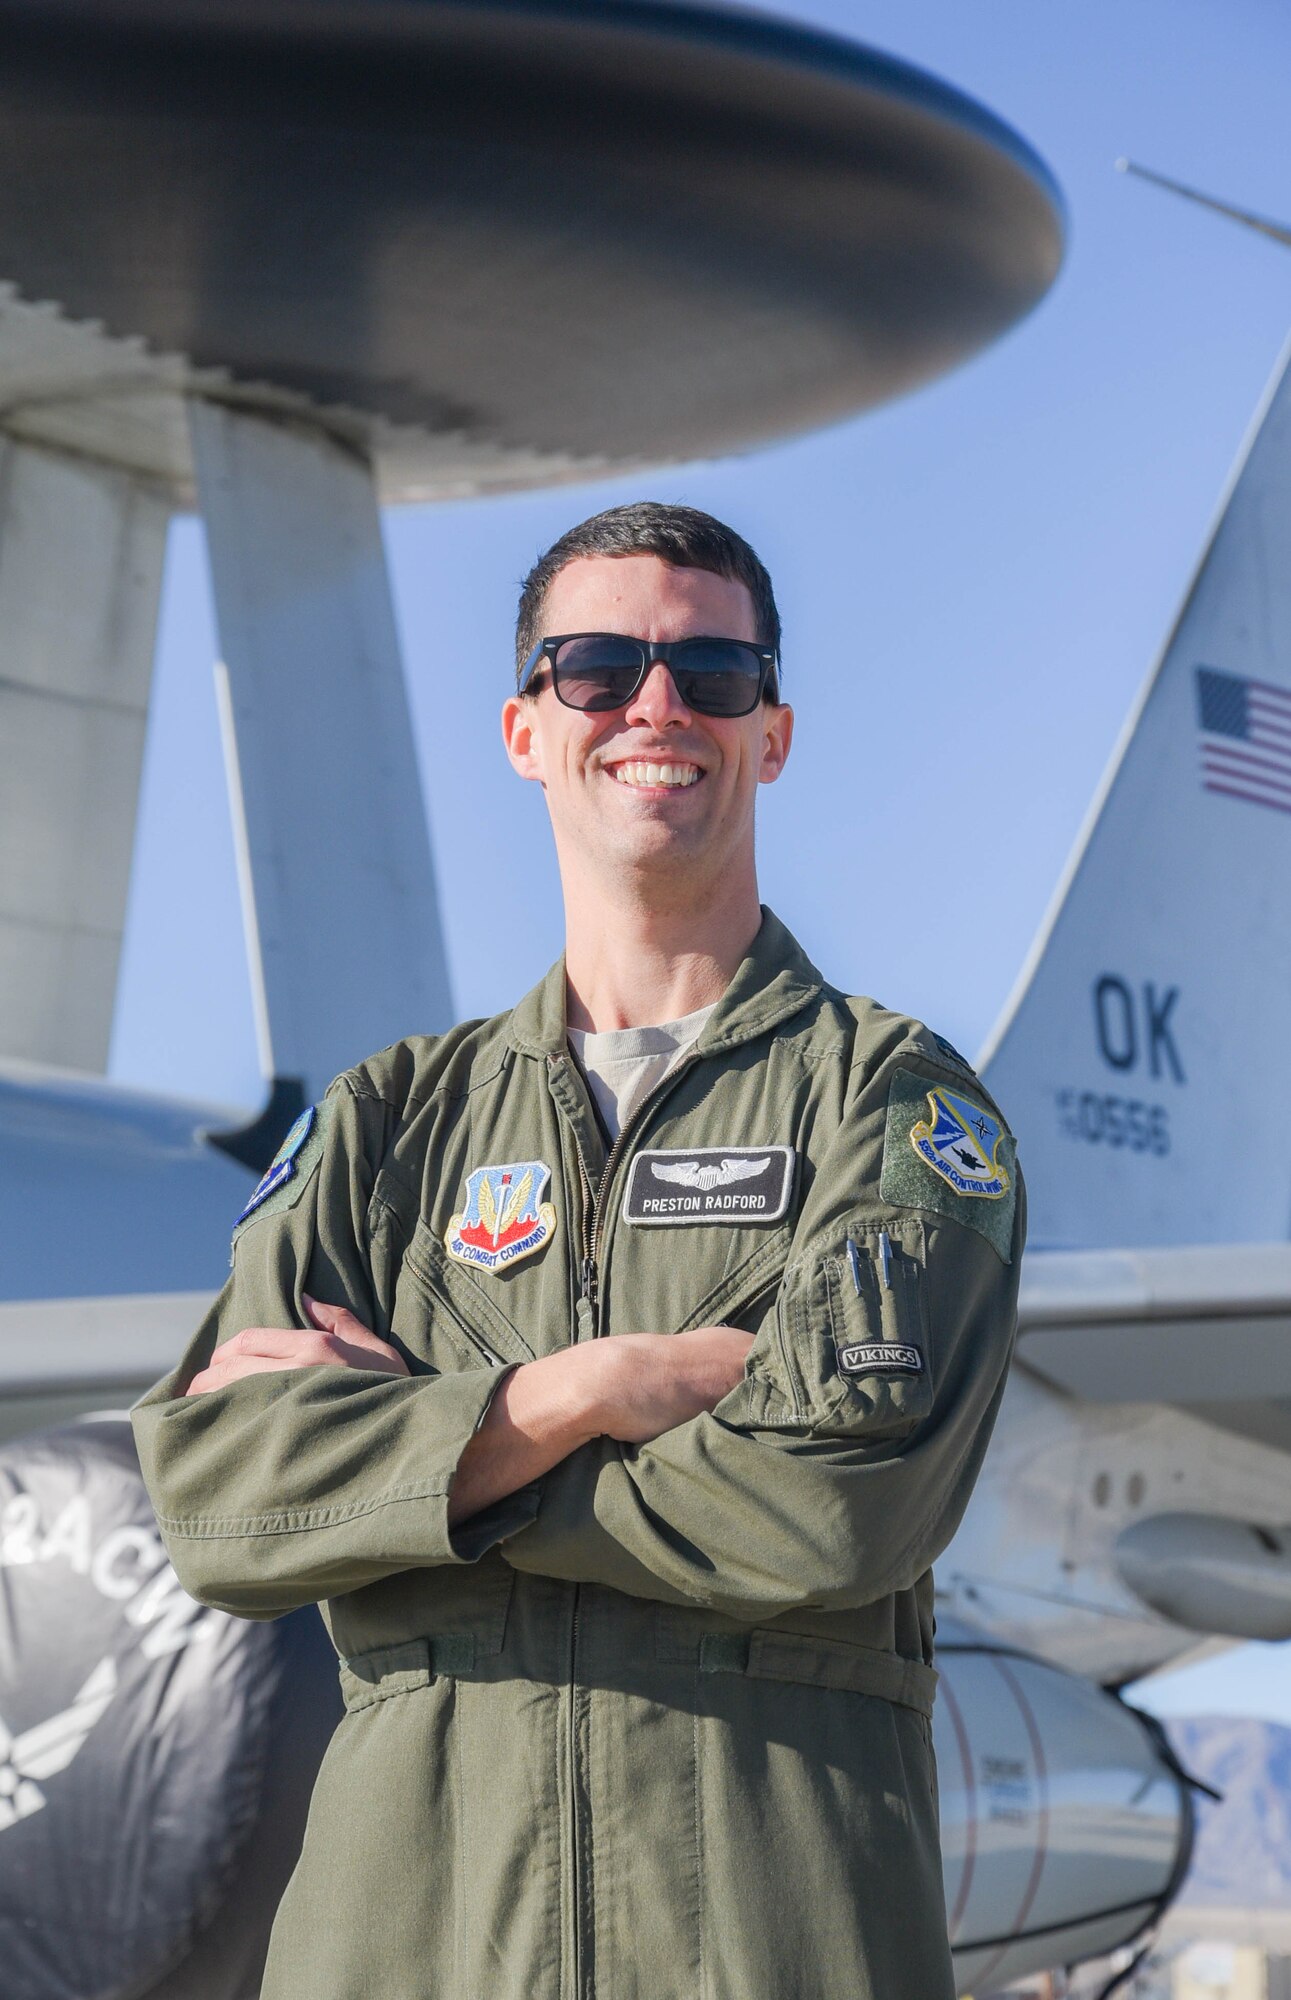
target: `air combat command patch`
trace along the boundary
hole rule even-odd
[[[540,1161],[533,1160],[479,1168],[468,1174],[466,1207],[451,1217],[444,1244],[450,1256],[477,1269],[500,1270],[536,1253],[552,1238],[556,1228],[555,1206],[540,1200],[550,1178],[550,1167]]]
[[[999,1120],[975,1096],[901,1068],[894,1073],[889,1095],[880,1189],[881,1197],[901,1206],[919,1207],[945,1214],[983,1234],[1005,1261],[1010,1261],[1016,1196],[1016,1158],[1013,1140]]]

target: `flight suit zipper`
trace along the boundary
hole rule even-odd
[[[568,1701],[572,1924],[573,1984],[574,2000],[592,2000],[594,1961],[591,1946],[594,1935],[591,1889],[585,1844],[587,1838],[586,1775],[582,1736],[586,1719],[587,1693],[578,1685],[577,1668],[582,1585],[574,1584],[571,1614],[568,1677]]]
[[[626,1152],[630,1140],[649,1112],[681,1079],[698,1058],[693,1048],[683,1058],[638,1105],[611,1145],[599,1182],[594,1189],[577,1131],[574,1138],[583,1196],[581,1212],[581,1250],[579,1305],[590,1312],[591,1337],[599,1337],[599,1270],[597,1258],[604,1216],[604,1200],[619,1162]]]
[[[630,1139],[649,1111],[697,1060],[693,1049],[640,1103],[609,1149],[598,1184],[594,1186],[576,1127],[573,1134],[581,1185],[579,1294],[576,1303],[579,1338],[599,1339],[600,1286],[597,1253],[600,1243],[606,1193]],[[594,1935],[588,1889],[584,1842],[584,1760],[580,1753],[581,1693],[577,1678],[579,1625],[582,1585],[572,1585],[568,1683],[568,1712],[573,1921],[573,1987],[578,2000],[593,2000],[593,1961],[585,1941]]]

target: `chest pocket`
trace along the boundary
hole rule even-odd
[[[901,1438],[931,1412],[934,1395],[934,1357],[929,1335],[924,1229],[920,1221],[906,1218],[885,1228],[875,1224],[840,1225],[837,1238],[821,1245],[816,1255],[791,1266],[777,1302],[774,1362],[792,1419],[821,1435],[859,1436],[876,1443]]]
[[[773,1296],[785,1268],[792,1229],[787,1222],[766,1236],[733,1270],[723,1275],[691,1309],[676,1329],[679,1333],[714,1324],[732,1324],[756,1333],[774,1301]]]
[[[415,1359],[444,1374],[474,1367],[502,1367],[531,1360],[534,1352],[510,1320],[472,1278],[448,1259],[441,1243],[424,1222],[418,1221],[406,1248],[395,1286],[391,1331]]]

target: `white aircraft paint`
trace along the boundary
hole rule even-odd
[[[1215,529],[1167,646],[1127,726],[1049,916],[981,1065],[1019,1137],[1031,1198],[1031,1243],[1068,1248],[1285,1240],[1291,1230],[1291,1151],[1283,1133],[1291,1078],[1291,923],[1288,919],[1291,837],[1291,348],[1277,368],[1232,478]]]

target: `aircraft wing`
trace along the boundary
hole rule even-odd
[[[124,1410],[151,1384],[172,1368],[215,1297],[212,1290],[64,1298],[0,1300],[0,1442],[98,1410]]]
[[[1291,1242],[1097,1251],[1039,1251],[1028,1254],[1021,1283],[1019,1361],[1061,1391],[1093,1404],[1166,1404],[1187,1409],[1228,1430],[1291,1453]]]

